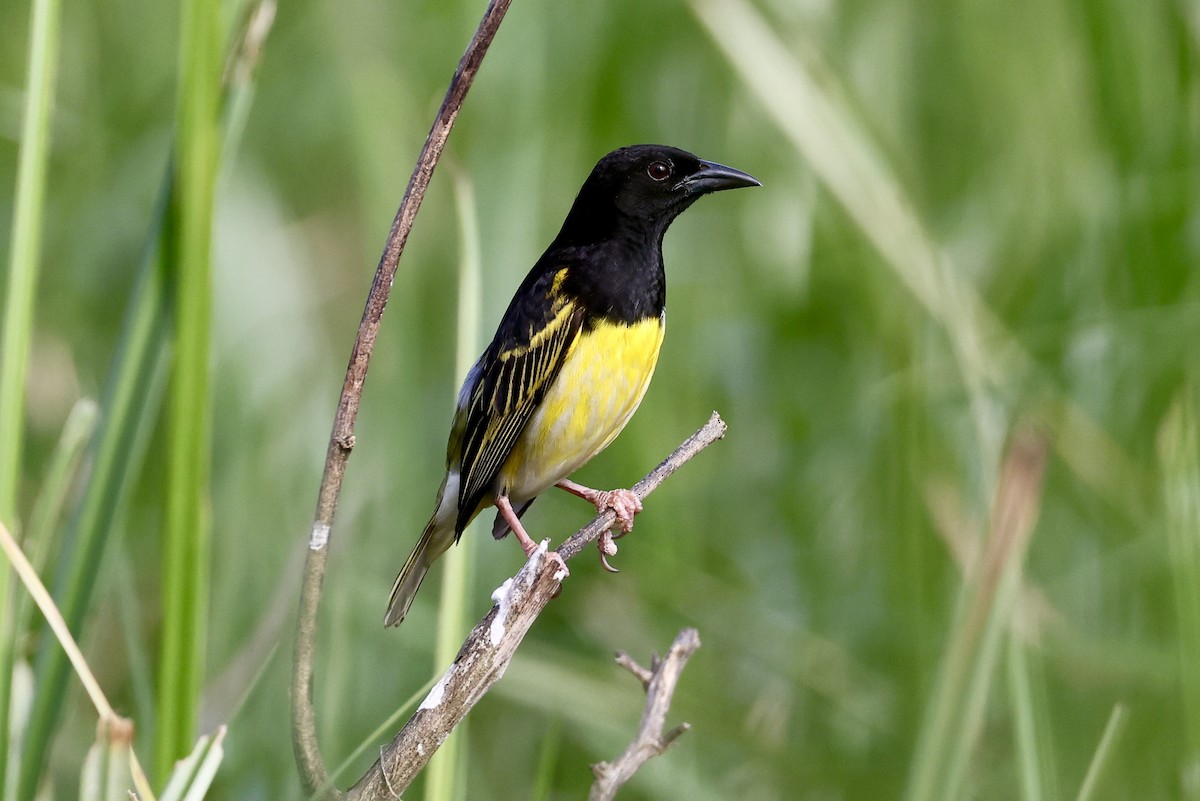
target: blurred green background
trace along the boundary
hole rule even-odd
[[[630,485],[718,409],[731,431],[652,497],[608,576],[588,554],[535,627],[506,676],[468,719],[464,799],[583,798],[591,763],[615,757],[632,736],[644,697],[610,656],[620,648],[642,661],[693,625],[704,643],[685,671],[670,716],[694,729],[637,775],[622,799],[872,799],[921,796],[920,770],[948,770],[929,720],[948,715],[968,756],[956,798],[1075,798],[1094,766],[1093,798],[1200,799],[1200,510],[1195,426],[1200,332],[1200,8],[1186,0],[846,0],[714,0],[584,3],[516,0],[471,91],[404,254],[370,372],[338,517],[322,612],[316,706],[325,758],[334,766],[432,675],[439,570],[398,632],[380,626],[390,583],[427,519],[441,475],[453,394],[458,272],[464,249],[455,178],[478,229],[482,276],[477,353],[597,158],[621,144],[662,141],[753,173],[764,188],[704,199],[667,234],[669,331],[653,386],[627,431],[577,477],[594,486]],[[236,149],[223,153],[214,238],[212,553],[202,731],[228,721],[227,753],[212,798],[296,798],[286,696],[299,569],[344,366],[384,237],[445,86],[483,8],[480,2],[298,0],[280,4]],[[101,397],[155,213],[174,133],[179,17],[173,4],[99,0],[65,6],[18,514],[27,518],[68,412],[80,396]],[[139,724],[138,750],[150,753],[161,608],[164,426],[158,422],[101,562],[82,644],[115,705]],[[1015,605],[1001,611],[999,650],[969,652],[983,679],[960,705],[941,699],[971,586],[951,547],[970,552],[984,537],[1006,442],[1026,422],[1050,441],[1042,502]],[[11,219],[28,36],[27,4],[5,3],[0,38],[0,218]],[[489,609],[489,592],[520,566],[520,551],[478,525],[463,538],[474,567],[466,603],[471,624]],[[48,770],[60,797],[73,797],[81,756],[94,736],[95,716],[74,682]],[[556,492],[530,511],[530,532],[560,540],[589,518],[587,506]],[[375,759],[375,743],[338,780],[345,787]],[[1110,750],[1096,755],[1106,725],[1115,720]]]

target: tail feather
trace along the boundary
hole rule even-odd
[[[398,626],[406,616],[425,576],[433,562],[445,552],[456,539],[453,516],[448,520],[439,521],[439,515],[435,513],[395,581],[392,590],[384,622],[385,627]]]
[[[492,535],[497,540],[502,539],[507,535],[510,530],[508,523],[500,512],[497,512],[495,520],[493,524]],[[536,496],[514,508],[515,515],[520,519],[536,498]]]

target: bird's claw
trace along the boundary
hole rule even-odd
[[[556,573],[560,574],[562,578],[567,578],[570,574],[565,562],[557,551],[548,551],[546,555],[548,559],[549,559],[557,565],[557,569]]]
[[[615,541],[632,531],[634,523],[634,516],[643,510],[642,500],[633,491],[626,489],[615,489],[615,490],[599,492],[594,502],[600,514],[610,509],[614,512],[615,518],[613,526],[601,534],[597,542],[602,567],[611,574],[620,572],[608,562],[608,557],[614,556],[618,549]]]
[[[597,543],[601,564],[605,570],[611,573],[620,573],[618,569],[610,565],[607,558],[616,554],[618,550],[613,534],[611,530],[605,530],[598,539]]]

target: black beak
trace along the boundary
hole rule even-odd
[[[759,181],[747,173],[716,163],[701,160],[699,169],[679,183],[675,189],[683,188],[687,194],[704,194],[723,190],[747,187],[762,186]]]

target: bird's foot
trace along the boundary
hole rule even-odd
[[[539,547],[538,543],[532,540],[526,532],[522,529],[514,532],[523,551],[527,559],[532,557]]]
[[[598,514],[610,509],[617,515],[613,527],[619,529],[619,536],[629,533],[633,527],[635,515],[641,512],[643,508],[642,500],[629,489],[596,490],[565,479],[558,482],[557,486],[590,502],[596,507]]]
[[[527,559],[532,558],[541,546],[532,540],[523,529],[513,529],[515,533]],[[545,557],[557,565],[556,576],[560,581],[570,575],[569,570],[557,551],[545,550]]]
[[[629,533],[633,528],[635,515],[643,510],[642,500],[633,492],[627,489],[616,489],[609,491],[597,491],[597,497],[593,500],[598,512],[602,513],[608,509],[612,509],[616,516],[615,527],[619,528],[619,536]]]
[[[567,578],[570,574],[565,562],[557,551],[548,551],[547,558],[554,562],[557,566],[554,576],[560,583],[560,587],[563,579]],[[552,597],[557,597],[559,590],[556,589]]]
[[[615,573],[620,572],[608,562],[608,558],[614,556],[617,552],[616,540],[633,530],[634,516],[643,510],[642,500],[629,489],[618,489],[607,491],[593,489],[565,479],[557,483],[557,486],[594,504],[599,514],[611,509],[616,516],[612,527],[601,534],[597,541],[597,545],[602,566],[608,572]]]

